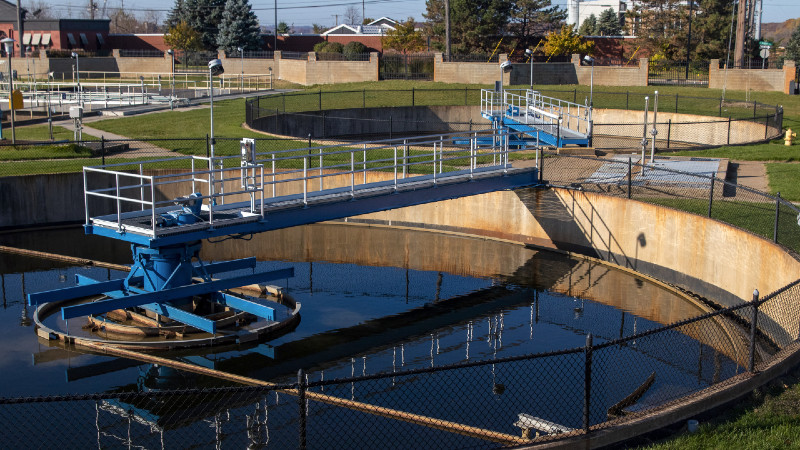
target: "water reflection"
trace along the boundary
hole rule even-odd
[[[349,382],[318,388],[327,394],[412,411],[433,392],[444,398],[459,398],[459,409],[428,411],[433,416],[513,433],[513,415],[532,412],[572,427],[581,426],[571,405],[579,400],[574,380],[553,368],[579,366],[580,358],[567,357],[531,362],[489,364],[459,377],[457,384],[445,371],[422,378],[401,375],[401,371],[580,347],[590,332],[600,344],[700,314],[704,308],[659,286],[591,260],[575,259],[518,245],[468,237],[335,224],[308,226],[257,235],[253,240],[206,244],[201,257],[210,261],[256,255],[260,271],[294,265],[296,276],[286,282],[287,292],[303,305],[301,322],[292,332],[271,341],[245,347],[236,345],[170,353],[170,357],[208,368],[273,381],[295,381],[298,368],[305,369],[308,382],[387,372],[386,385]],[[23,301],[26,292],[53,289],[72,283],[78,273],[102,280],[125,275],[106,269],[67,266],[0,254],[1,336],[8,348],[0,360],[1,396],[107,391],[144,393],[174,388],[220,386],[217,380],[132,361],[79,353],[36,338],[25,319],[31,315]],[[165,431],[181,428],[180,446],[187,447],[186,430],[196,445],[208,447],[245,439],[241,446],[257,448],[296,436],[296,400],[276,392],[255,398],[247,394],[212,403],[192,397],[177,405],[165,400],[105,401],[97,405],[97,447],[127,443],[156,448],[175,446],[178,439]],[[598,405],[613,405],[658,369],[652,386],[641,400],[642,404],[655,404],[670,390],[690,391],[737,373],[741,342],[722,317],[713,332],[689,329],[619,344],[607,349],[607,365],[596,368],[598,376],[616,373],[617,366],[628,367],[627,380],[596,389]],[[36,239],[0,236],[1,243],[120,263],[130,259],[121,248],[97,247],[93,238],[59,230]],[[336,423],[335,410],[310,406],[317,423]],[[346,445],[349,433],[340,431],[324,437],[330,446]],[[543,399],[535,410],[519,411],[519,398]],[[666,341],[683,349],[680,353],[664,351]],[[136,423],[140,427],[133,438],[123,434]],[[359,430],[363,435],[379,433],[379,427]],[[598,407],[596,420],[606,411]],[[469,414],[481,410],[481,419]]]
[[[234,346],[173,353],[174,357],[207,367],[268,380],[290,377],[300,368],[332,378],[425,366],[430,367],[464,361],[539,352],[581,346],[585,335],[591,332],[599,340],[611,340],[699,314],[703,308],[660,287],[590,260],[572,259],[561,255],[494,241],[426,232],[401,231],[385,228],[331,224],[300,227],[257,235],[253,240],[206,244],[201,255],[205,260],[221,260],[256,255],[262,270],[285,267],[290,260],[297,276],[288,281],[287,291],[303,305],[301,322],[293,332],[272,341],[249,348]],[[20,325],[29,314],[22,301],[27,288],[53,289],[70,283],[75,273],[100,272],[89,275],[99,279],[122,276],[108,269],[67,267],[38,271],[49,263],[0,254],[0,285],[4,306],[16,305]],[[96,259],[110,258],[120,263],[122,248],[104,249],[91,244],[96,237],[80,235],[80,230],[58,230],[35,241],[24,235],[2,237],[2,243]],[[114,360],[69,352],[54,354],[44,349],[32,353],[50,355],[33,360],[57,361],[65,357],[81,361],[103,380],[97,386],[115,386],[119,382],[102,374],[120,374],[131,368]],[[67,379],[76,382],[91,372],[69,366]],[[17,334],[16,339],[34,341],[26,329]],[[26,377],[46,376],[35,367]]]

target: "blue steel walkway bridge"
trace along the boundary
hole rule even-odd
[[[536,184],[539,174],[533,163],[514,164],[510,161],[515,153],[537,157],[538,141],[527,139],[524,145],[510,145],[519,135],[506,129],[281,150],[257,151],[255,139],[242,139],[240,155],[211,157],[190,156],[83,168],[86,233],[130,242],[134,261],[127,278],[101,281],[79,276],[74,287],[28,295],[28,303],[67,302],[61,309],[61,320],[85,316],[101,316],[110,311],[134,308],[161,321],[176,322],[210,333],[216,333],[218,322],[191,309],[198,296],[210,297],[217,309],[243,311],[265,320],[274,320],[274,310],[254,299],[230,294],[229,289],[293,276],[292,268],[216,279],[216,274],[245,269],[255,270],[255,258],[205,264],[199,257],[202,240],[216,238],[245,238],[251,234],[357,215]]]
[[[557,148],[571,145],[585,147],[591,147],[592,127],[592,107],[545,96],[535,90],[509,90],[497,91],[483,89],[481,93],[481,115],[491,121],[495,129],[507,128],[513,136],[518,136],[519,140],[534,140]]]

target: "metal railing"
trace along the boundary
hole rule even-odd
[[[121,57],[164,57],[164,51],[160,50],[152,49],[120,49],[119,53]]]
[[[212,227],[221,222],[252,221],[256,215],[261,220],[272,207],[285,208],[289,203],[306,206],[322,198],[329,202],[333,196],[350,199],[363,193],[391,193],[408,186],[431,185],[460,178],[471,179],[479,170],[482,177],[492,173],[503,174],[510,167],[509,154],[538,146],[534,140],[529,147],[510,148],[508,134],[502,131],[465,133],[320,146],[299,150],[279,150],[242,156],[182,157],[84,168],[84,196],[86,225],[92,224],[152,236],[174,233],[176,228],[161,228],[159,215],[175,209],[173,204],[180,204],[180,199],[161,197],[159,192],[179,186],[180,192],[201,194],[193,198],[204,201],[203,216],[191,224],[190,228]],[[167,167],[184,169],[177,174],[152,175],[153,171]],[[149,210],[150,218],[142,223],[142,215],[136,211]],[[105,199],[106,203],[98,203],[94,199]],[[241,206],[243,196],[250,198]],[[128,219],[138,219],[134,225]],[[237,184],[241,189],[230,189]]]
[[[506,90],[499,92],[492,90],[481,90],[481,113],[484,115],[505,117],[513,120],[518,123],[541,126],[551,129],[555,127],[563,127],[581,134],[586,135],[590,133],[592,120],[591,109],[587,106],[551,97],[544,96],[541,92],[528,90]]]

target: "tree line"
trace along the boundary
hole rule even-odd
[[[537,54],[549,56],[573,53],[592,53],[592,44],[585,36],[635,35],[626,57],[644,55],[656,60],[678,60],[724,58],[727,52],[737,5],[733,2],[718,0],[641,0],[628,3],[629,7],[623,14],[609,7],[597,17],[591,15],[576,27],[565,25],[566,11],[548,0],[426,0],[425,20],[420,24],[410,17],[385,35],[383,47],[407,53],[422,50],[445,51],[447,29],[445,9],[449,3],[449,31],[451,52],[455,54],[492,53],[524,54],[525,49],[534,49]],[[250,50],[262,49],[261,28],[248,0],[176,0],[165,22],[167,30],[165,40],[171,47],[182,50],[221,50],[232,52],[239,48]],[[787,47],[787,57],[800,57],[795,48],[799,46],[800,32],[799,26]],[[282,21],[277,31],[284,34],[292,30]],[[321,32],[325,28],[315,24],[314,31]],[[338,47],[332,46],[326,51],[339,51]]]

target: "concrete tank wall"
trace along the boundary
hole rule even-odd
[[[780,246],[718,221],[646,203],[573,190],[553,189],[546,190],[523,189],[514,191],[504,191],[354,217],[354,221],[447,230],[505,239],[586,254],[684,286],[697,293],[728,305],[750,297],[755,288],[765,294],[794,281],[800,273],[800,264]],[[0,178],[0,227],[42,226],[52,223],[83,222],[84,216],[81,173]],[[349,184],[348,177],[337,176],[325,179],[325,188]],[[368,182],[390,178],[392,174],[370,172]],[[280,185],[279,196],[286,190],[298,191],[299,183]],[[186,193],[163,192],[165,199]],[[312,183],[308,189],[318,189]]]
[[[724,304],[732,304],[750,298],[754,289],[766,294],[796,280],[800,271],[800,263],[779,246],[735,227],[702,217],[645,203],[579,191],[559,189],[542,190],[524,189],[515,191],[504,191],[360,216],[352,219],[401,226],[405,225],[447,230],[494,237],[587,254],[681,285]]]

